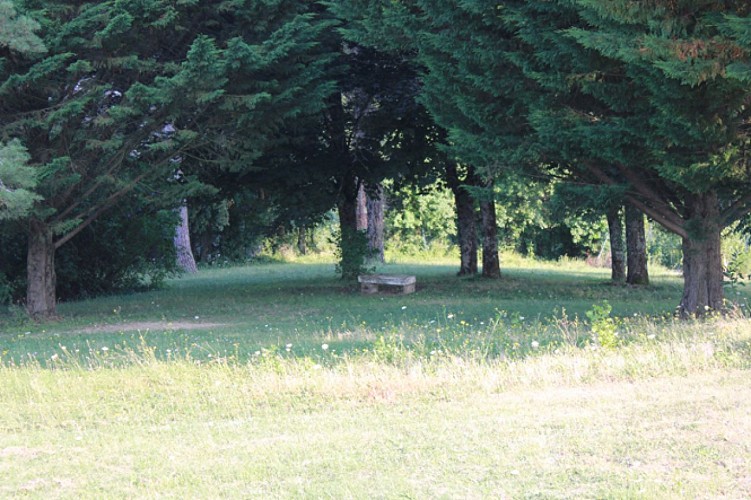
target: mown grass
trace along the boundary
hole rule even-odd
[[[62,305],[62,321],[35,325],[11,314],[2,317],[0,381],[0,497],[139,497],[528,498],[741,498],[751,496],[751,330],[742,308],[733,315],[690,322],[673,321],[670,314],[681,293],[678,278],[665,272],[649,290],[610,286],[605,272],[569,262],[564,269],[522,261],[508,269],[500,282],[456,279],[450,264],[388,266],[388,271],[417,273],[420,290],[411,296],[360,296],[352,286],[337,281],[329,264],[279,264],[207,271],[171,283],[166,290]],[[606,299],[613,307],[613,316],[586,318],[583,314]],[[129,330],[132,325],[149,323],[157,328]],[[604,342],[611,326],[619,334]]]
[[[381,334],[416,332],[426,334],[452,318],[452,323],[483,332],[502,315],[527,324],[542,324],[558,318],[581,316],[595,304],[608,299],[616,316],[670,315],[680,299],[680,281],[673,273],[653,273],[653,285],[647,289],[610,285],[606,270],[590,268],[578,262],[559,265],[508,258],[502,281],[455,278],[456,262],[388,264],[383,271],[418,275],[418,293],[407,296],[361,297],[355,284],[341,282],[335,275],[332,263],[275,264],[211,270],[170,282],[165,290],[60,304],[62,321],[44,324],[29,323],[19,309],[0,316],[0,351],[5,359],[48,358],[58,352],[61,345],[78,352],[117,347],[136,347],[142,337],[157,348],[159,356],[191,350],[194,356],[239,354],[244,356],[264,348],[284,349],[290,343],[296,355],[312,351],[325,340],[336,350],[348,352],[365,347]]]

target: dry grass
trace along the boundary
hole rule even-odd
[[[207,364],[188,359],[160,362],[149,349],[128,353],[128,363],[110,363],[111,352],[87,364],[61,359],[54,369],[43,369],[37,364],[0,368],[0,477],[0,496],[69,498],[92,497],[287,497],[606,498],[748,497],[751,493],[751,383],[747,345],[751,337],[746,320],[715,322],[704,333],[683,331],[661,341],[636,342],[616,349],[567,348],[516,359],[481,360],[446,354],[420,358],[400,344],[393,344],[389,363],[374,352],[322,364],[318,360],[267,353],[246,364],[220,360]]]

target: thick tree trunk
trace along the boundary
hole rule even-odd
[[[357,231],[358,227],[357,218],[357,202],[355,198],[344,196],[339,201],[337,206],[340,224],[340,231],[344,232],[349,231]]]
[[[475,216],[474,200],[469,192],[463,187],[458,175],[456,164],[448,164],[446,171],[447,182],[454,195],[456,212],[457,216],[456,222],[460,251],[460,269],[458,273],[459,276],[468,275],[474,275],[478,273],[477,240],[477,232]]]
[[[197,273],[197,268],[191,246],[189,229],[188,212],[187,204],[183,204],[179,209],[180,221],[175,231],[174,242],[176,253],[178,267],[186,273]]]
[[[482,255],[482,276],[489,278],[500,278],[501,274],[499,256],[495,202],[491,195],[488,199],[480,202],[480,207],[482,223],[483,240]]]
[[[688,221],[691,231],[690,237],[683,238],[683,255],[684,293],[678,310],[682,316],[702,316],[711,311],[722,311],[724,304],[722,263],[721,256],[721,229],[718,202],[716,194],[711,192],[701,195],[696,195],[690,202],[691,213]]]
[[[625,256],[623,236],[623,229],[622,216],[620,206],[616,206],[609,209],[606,214],[609,232],[609,237],[611,252],[611,278],[613,282],[622,283],[626,277]]]
[[[367,196],[367,213],[368,221],[367,225],[368,235],[368,246],[370,255],[373,260],[380,263],[385,263],[384,248],[384,224],[385,202],[385,193],[380,183],[371,195]]]
[[[51,229],[43,223],[33,220],[29,225],[27,263],[27,284],[26,307],[29,315],[35,319],[48,319],[56,316],[56,283],[55,260],[55,248]]]
[[[357,206],[358,202],[358,188],[356,179],[349,177],[343,180],[344,185],[337,205],[340,223],[340,254],[339,269],[343,279],[353,279],[359,273],[363,263],[365,249],[360,249],[360,238],[365,238],[358,228]],[[365,241],[362,246],[365,247]]]
[[[627,283],[634,285],[649,285],[648,262],[644,214],[633,206],[626,205],[626,230],[627,252]]]

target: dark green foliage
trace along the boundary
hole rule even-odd
[[[491,2],[458,0],[390,2],[341,1],[340,10],[358,21],[350,36],[378,47],[409,47],[418,52],[417,59],[424,68],[422,98],[438,123],[448,130],[448,143],[457,156],[494,172],[510,167],[541,166],[590,184],[620,185],[627,201],[684,239],[686,293],[681,308],[685,313],[722,307],[719,238],[720,229],[751,211],[751,185],[747,159],[750,86],[751,30],[748,1],[655,0],[650,2],[579,0]]]
[[[288,121],[319,112],[334,86],[322,76],[331,60],[320,50],[319,37],[332,24],[320,16],[321,9],[315,3],[283,0],[242,2],[182,2],[113,0],[104,2],[20,2],[21,13],[9,16],[12,30],[0,25],[0,142],[16,138],[29,150],[29,165],[36,169],[37,193],[43,197],[28,215],[30,236],[43,243],[35,248],[36,269],[44,273],[29,281],[54,287],[54,272],[41,265],[55,248],[61,248],[138,189],[150,195],[139,198],[155,206],[178,205],[181,199],[195,191],[195,184],[167,183],[178,167],[192,180],[208,164],[246,173],[254,160],[279,138],[281,129]],[[30,313],[41,316],[55,315],[47,292],[47,301],[29,300]],[[38,289],[28,295],[40,298]],[[0,8],[8,11],[7,1]]]
[[[64,300],[112,293],[118,291],[132,291],[160,287],[167,277],[178,273],[173,242],[175,213],[170,210],[139,214],[124,213],[120,210],[106,218],[95,222],[70,243],[58,251],[57,260],[58,296]]]
[[[68,244],[57,250],[56,257],[57,265],[58,299],[67,300],[125,291],[131,291],[159,287],[165,278],[176,273],[174,246],[172,242],[175,215],[171,210],[143,212],[137,204],[118,207],[106,218],[94,222]],[[0,294],[4,300],[22,301],[26,286],[26,246],[22,227],[6,223],[0,226],[0,267],[5,275],[0,280]]]
[[[343,280],[352,280],[356,279],[358,275],[373,271],[365,265],[369,257],[367,237],[365,231],[352,230],[346,227],[336,232],[334,236],[337,241],[337,245],[336,256],[337,260],[336,271],[340,275]]]

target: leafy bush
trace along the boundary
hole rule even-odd
[[[139,212],[126,205],[91,225],[56,252],[57,296],[62,299],[71,299],[160,286],[165,278],[177,271],[173,242],[176,215],[170,210],[151,212]],[[4,248],[0,257],[0,302],[21,301],[25,297],[26,281],[26,235],[19,225],[7,223],[0,228],[0,248]]]
[[[592,333],[592,340],[594,345],[598,345],[605,348],[616,348],[621,342],[618,333],[616,320],[610,316],[612,307],[606,299],[599,304],[593,304],[592,309],[585,313],[590,322],[590,326]]]

